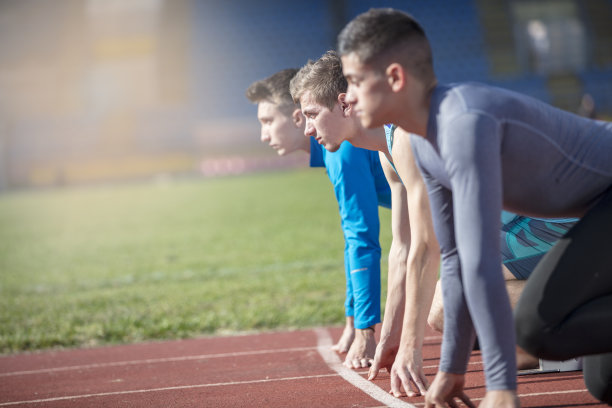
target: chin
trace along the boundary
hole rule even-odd
[[[335,152],[340,149],[340,145],[326,145],[325,148],[330,152]]]
[[[373,121],[372,117],[366,116],[360,116],[360,121],[362,126],[367,129],[372,129],[380,126]]]

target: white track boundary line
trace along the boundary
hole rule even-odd
[[[162,358],[124,361],[104,363],[98,363],[79,365],[59,367],[43,369],[18,371],[4,373],[0,373],[0,377],[49,373],[56,372],[99,368],[125,366],[144,364],[152,364],[172,362],[196,360],[254,355],[265,354],[306,351],[316,349],[316,347],[302,347],[296,348],[274,349],[243,352],[238,352],[214,354],[207,354],[187,356]]]
[[[0,407],[24,404],[31,404],[81,399],[96,397],[113,396],[120,395],[146,393],[165,391],[183,390],[212,387],[264,383],[282,381],[288,381],[330,377],[334,377],[338,374],[321,374],[318,375],[291,377],[272,379],[253,380],[247,381],[230,382],[207,384],[201,384],[147,389],[97,393],[49,398],[33,400],[15,401],[0,403]]]
[[[111,367],[115,367],[145,364],[152,364],[183,361],[206,359],[231,357],[288,352],[296,352],[316,349],[318,347],[301,347],[297,348],[290,348],[239,352],[212,354],[162,358],[124,361],[104,363],[98,363],[59,367],[18,371],[0,373],[0,378],[14,376],[50,373],[66,371]],[[427,336],[424,340],[440,340],[442,336]]]
[[[415,406],[396,398],[371,382],[365,379],[356,372],[342,365],[341,361],[335,352],[331,350],[332,340],[329,333],[326,329],[320,328],[314,330],[317,336],[318,344],[318,351],[323,359],[331,369],[338,373],[341,377],[354,386],[360,389],[374,399],[384,404],[388,407],[395,408],[413,408]]]
[[[522,394],[518,394],[519,398],[522,397],[529,397],[547,395],[558,394],[562,394],[579,393],[588,392],[588,390],[586,389],[579,389],[577,390],[567,390],[563,391],[545,392],[534,393]]]

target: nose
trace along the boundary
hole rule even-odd
[[[266,131],[262,129],[260,138],[261,142],[262,142],[266,143],[270,141],[270,137],[267,131]]]
[[[347,90],[345,99],[347,103],[351,104],[355,104],[357,101],[356,93],[354,92],[353,88],[349,83]]]
[[[308,137],[317,135],[316,134],[316,130],[314,126],[312,125],[311,121],[307,119],[306,122],[305,130],[304,131],[304,135]]]

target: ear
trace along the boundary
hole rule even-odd
[[[291,116],[292,116],[292,120],[295,126],[298,128],[302,126],[304,122],[304,117],[299,108],[296,108],[293,112]]]
[[[346,93],[340,93],[338,96],[337,101],[338,99],[338,104],[343,114],[343,116],[347,117],[351,115],[352,109],[352,104],[348,103],[346,100]]]
[[[408,79],[407,77],[407,73],[402,65],[398,63],[392,63],[386,68],[385,72],[389,86],[390,86],[393,92],[397,92],[404,88]]]

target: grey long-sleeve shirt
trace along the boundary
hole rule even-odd
[[[441,279],[445,310],[445,321],[440,369],[445,372],[464,373],[470,354],[475,327],[483,354],[488,390],[512,389],[516,386],[515,339],[512,315],[502,274],[499,243],[499,218],[502,207],[518,214],[543,217],[581,217],[612,184],[612,123],[590,120],[558,109],[529,97],[505,90],[475,83],[437,86],[432,95],[426,138],[411,134],[411,142],[418,165],[427,185],[436,232],[442,251]]]

